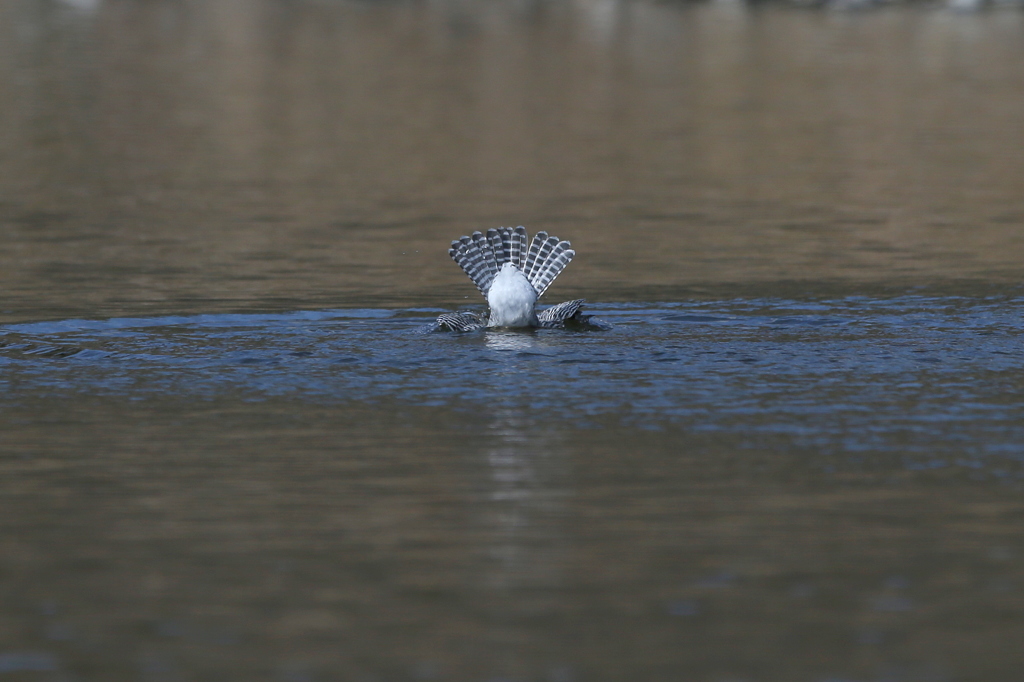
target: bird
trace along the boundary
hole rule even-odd
[[[465,312],[441,314],[435,326],[440,330],[465,332],[483,328],[563,328],[567,321],[586,322],[590,318],[580,315],[585,299],[567,301],[538,312],[536,302],[576,254],[570,243],[543,231],[537,232],[528,247],[528,236],[524,226],[490,229],[484,234],[478,231],[452,242],[448,254],[467,274],[487,300],[489,309],[486,315]]]

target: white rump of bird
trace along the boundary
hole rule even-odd
[[[514,228],[489,229],[485,235],[479,231],[452,242],[449,254],[467,274],[487,300],[490,312],[484,316],[468,313],[442,314],[437,321],[438,328],[454,331],[469,331],[485,327],[527,327],[560,328],[569,320],[586,321],[580,314],[584,300],[580,299],[564,302],[537,313],[536,302],[576,254],[570,243],[539,231],[530,243],[524,226]]]

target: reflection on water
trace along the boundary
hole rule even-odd
[[[453,236],[509,222],[561,233],[578,247],[572,275],[559,280],[560,294],[612,300],[678,299],[717,284],[790,280],[919,283],[952,276],[1016,281],[1023,256],[1024,179],[1020,121],[1024,119],[1022,13],[1009,8],[971,15],[896,6],[858,14],[731,3],[365,3],[101,2],[85,14],[58,3],[23,0],[0,7],[0,84],[11,106],[0,108],[0,219],[8,245],[0,269],[5,309],[27,318],[328,306],[449,304],[464,296],[464,283],[443,252]]]
[[[488,564],[479,577],[482,590],[478,598],[485,607],[490,628],[488,635],[496,652],[492,658],[493,672],[516,676],[530,676],[530,652],[522,640],[522,634],[532,621],[564,609],[564,593],[571,586],[566,571],[567,558],[565,525],[568,512],[565,498],[569,494],[565,448],[556,442],[561,435],[534,431],[529,420],[516,410],[500,409],[495,412],[489,425],[485,455],[492,483],[481,501],[479,522],[482,535],[486,539]]]
[[[600,333],[531,332],[418,333],[436,310],[357,310],[58,321],[7,325],[0,338],[4,542],[1,546],[7,620],[20,626],[2,654],[10,670],[103,671],[105,679],[187,678],[194,672],[259,679],[653,679],[664,671],[714,679],[960,679],[965,670],[1008,681],[1022,663],[1017,642],[1024,549],[1017,521],[1023,473],[1021,297],[964,291],[964,295],[730,300],[594,306],[617,326]]]
[[[502,330],[487,330],[484,341],[487,348],[496,351],[512,351],[526,353],[537,353],[542,352],[542,341],[538,339],[534,331]]]
[[[0,3],[0,649],[0,676],[46,680],[172,680],[577,682],[602,680],[1016,682],[1024,665],[1024,542],[1019,525],[1024,477],[1024,362],[1020,265],[1024,260],[1024,16],[1017,7],[901,6],[622,2],[425,2],[14,0]],[[598,333],[551,330],[421,333],[439,311],[484,305],[445,252],[452,237],[507,223],[564,234],[579,252],[551,300],[579,297],[615,327]]]

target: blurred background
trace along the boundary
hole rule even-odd
[[[1024,672],[1024,537],[1021,533],[1024,388],[1021,264],[1024,260],[1024,5],[1019,2],[557,0],[0,0],[0,680],[323,680],[948,682],[1019,680]],[[617,328],[604,334],[420,335],[437,312],[484,303],[446,253],[449,241],[479,229],[519,224],[570,239],[578,255],[546,298],[584,298]]]
[[[962,12],[928,3],[843,2],[810,7],[783,3],[589,2],[166,2],[5,0],[0,6],[0,201],[5,243],[0,281],[9,315],[115,315],[122,312],[420,304],[452,300],[466,285],[445,254],[448,241],[476,229],[513,223],[571,238],[581,256],[568,292],[608,300],[675,298],[684,287],[800,280],[920,284],[958,278],[1015,279],[1024,253],[1024,95],[1024,16],[1018,3]]]

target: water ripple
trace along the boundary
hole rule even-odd
[[[7,400],[34,393],[201,397],[235,393],[249,399],[284,396],[315,401],[402,401],[469,411],[485,405],[518,410],[533,422],[601,416],[648,427],[679,425],[696,431],[741,433],[839,452],[899,451],[911,470],[933,461],[965,461],[981,457],[1020,458],[1024,453],[1024,388],[1021,301],[983,298],[903,296],[886,300],[855,297],[822,302],[760,299],[596,306],[595,313],[615,321],[615,328],[598,334],[553,330],[418,334],[430,316],[419,310],[323,310],[279,314],[73,320],[10,325],[0,330],[0,361],[6,365],[2,382]]]

